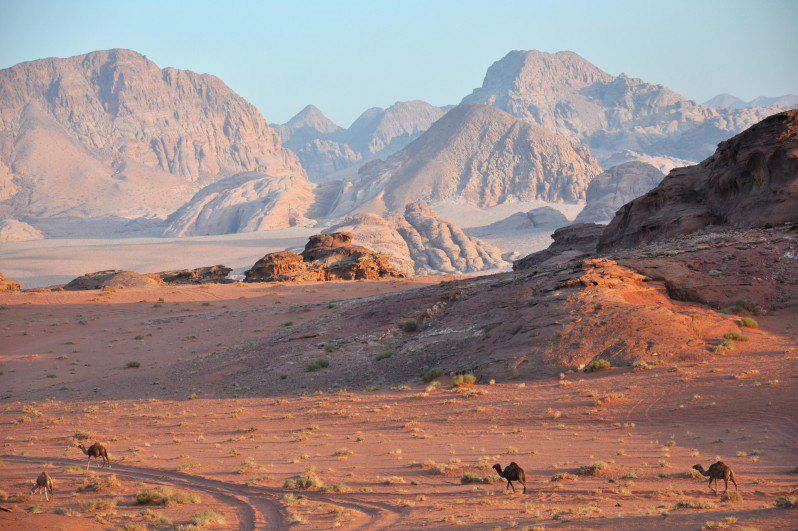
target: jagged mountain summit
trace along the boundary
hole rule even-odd
[[[158,66],[144,56],[131,50],[114,49],[66,58],[50,58],[23,63],[0,71],[0,212],[24,221],[61,217],[89,218],[109,215],[120,218],[161,217],[178,208],[203,186],[236,173],[255,171],[280,178],[291,175],[304,180],[304,173],[295,155],[282,147],[279,136],[269,127],[257,109],[214,76]]]
[[[591,181],[586,193],[586,203],[584,208],[577,216],[575,221],[581,223],[607,223],[612,219],[619,208],[628,202],[644,194],[658,185],[665,175],[655,167],[643,162],[631,161],[610,168],[600,174]]]
[[[410,203],[419,200],[431,203],[447,200],[468,202],[483,208],[493,206],[509,201],[529,201],[534,200],[575,202],[583,199],[589,181],[602,170],[587,149],[572,144],[565,139],[535,124],[520,120],[503,111],[487,105],[461,104],[451,110],[408,146],[384,160],[373,161],[360,169],[358,179],[343,185],[331,211],[333,218],[352,211],[400,213]]]
[[[443,115],[445,110],[420,100],[396,102],[386,109],[377,107],[366,110],[346,129],[341,128],[328,119],[318,108],[309,105],[285,124],[275,126],[286,146],[297,154],[311,179],[317,182],[322,182],[340,177],[341,171],[350,170],[350,176],[356,174],[357,168],[368,160],[379,157],[384,158],[404,147],[429,128],[432,123]]]
[[[747,102],[733,95],[726,93],[722,93],[704,102],[705,106],[721,109],[725,108],[738,109],[742,109],[756,107],[771,107],[792,108],[798,106],[798,95],[788,94],[782,96],[772,97],[760,96],[752,100]]]
[[[463,103],[485,103],[504,110],[517,117],[540,125],[565,137],[586,145],[601,162],[621,151],[627,150],[651,156],[676,158],[691,161],[703,159],[713,151],[717,143],[779,109],[769,107],[738,110],[719,110],[696,104],[663,86],[651,84],[625,75],[614,76],[603,71],[574,52],[513,51],[489,67],[482,86],[463,99]]]

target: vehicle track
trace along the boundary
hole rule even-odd
[[[138,480],[161,485],[192,490],[207,494],[237,512],[240,530],[261,529],[286,529],[290,527],[288,515],[278,498],[286,491],[275,488],[250,486],[222,481],[184,473],[155,468],[127,465],[116,463],[108,472],[123,478]],[[394,506],[380,502],[351,498],[314,491],[302,491],[301,495],[310,500],[355,510],[366,516],[368,520],[353,528],[372,529],[384,529],[397,526],[401,517],[401,511]],[[62,466],[73,465],[81,466],[83,462],[75,459],[51,457],[35,457],[11,455],[1,455],[0,459],[9,462],[41,466],[47,464]]]

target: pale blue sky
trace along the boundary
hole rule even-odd
[[[512,49],[573,50],[613,75],[621,72],[669,87],[700,102],[720,92],[729,92],[745,99],[798,92],[798,0],[628,1],[415,1],[407,0],[260,2],[216,1],[72,1],[0,0],[0,68],[42,57],[75,55],[98,49],[129,48],[144,53],[158,64],[215,74],[259,108],[269,121],[283,122],[308,103],[313,103],[344,127],[366,108],[416,98],[440,105],[457,102],[481,83],[487,67]]]

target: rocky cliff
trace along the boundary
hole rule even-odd
[[[586,145],[602,162],[619,151],[628,150],[651,156],[664,156],[693,161],[703,159],[713,151],[716,144],[777,110],[773,108],[762,108],[735,110],[727,109],[720,110],[696,104],[663,86],[651,84],[625,75],[612,76],[573,52],[512,51],[488,69],[482,86],[462,100],[468,103],[485,103],[504,110],[522,119],[538,124],[565,137]]]
[[[787,222],[798,222],[798,110],[791,110],[767,118],[736,136],[720,144],[714,155],[697,165],[673,170],[656,188],[623,206],[604,231],[599,244],[599,250],[633,246],[646,241],[663,239],[700,230],[708,226],[745,227],[765,227]]]
[[[159,217],[176,209],[202,186],[240,172],[257,171],[278,177],[289,175],[305,178],[296,156],[282,147],[279,137],[268,125],[256,109],[214,76],[159,66],[134,51],[115,49],[66,58],[51,58],[22,63],[0,72],[0,206],[16,218],[70,216]]]
[[[653,166],[646,163],[633,161],[624,163],[610,168],[593,179],[587,189],[585,208],[576,216],[576,221],[583,223],[592,222],[605,223],[612,219],[619,208],[628,202],[644,194],[658,185],[664,177],[663,173]]]

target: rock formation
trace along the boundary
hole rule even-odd
[[[555,230],[552,235],[553,243],[546,249],[529,255],[513,263],[513,270],[529,269],[533,267],[565,263],[571,260],[589,257],[595,252],[599,239],[604,229],[603,225],[591,223],[577,223]]]
[[[176,209],[202,186],[237,173],[256,171],[279,178],[290,175],[303,180],[304,174],[295,155],[282,147],[278,135],[269,127],[257,109],[212,75],[156,66],[152,61],[134,51],[115,49],[66,58],[43,59],[19,64],[0,72],[0,208],[7,209],[11,217],[25,218],[118,216],[123,218],[161,217]]]
[[[501,237],[510,233],[517,233],[547,231],[551,231],[569,224],[568,219],[559,211],[549,206],[545,206],[525,212],[519,212],[511,215],[504,219],[488,225],[468,229],[468,233],[478,237],[497,236]]]
[[[44,234],[39,230],[28,224],[12,218],[0,219],[0,242],[25,241],[44,239]]]
[[[19,282],[13,281],[9,279],[4,278],[3,274],[0,271],[0,292],[7,291],[18,291],[21,289],[21,285]]]
[[[769,117],[736,136],[720,144],[714,155],[697,165],[673,170],[656,188],[623,206],[604,231],[598,249],[633,246],[641,242],[661,239],[694,232],[711,225],[731,227],[763,227],[798,221],[798,110],[792,110]]]
[[[233,269],[222,265],[215,265],[191,269],[183,269],[158,272],[146,275],[166,284],[194,284],[221,283],[234,282],[231,280],[227,280],[227,276]]]
[[[351,246],[352,234],[343,232],[311,236],[302,253],[298,254],[287,251],[268,254],[262,258],[250,269],[245,272],[245,282],[312,281],[350,280],[389,278],[405,276],[390,266],[388,257],[361,246]]]
[[[107,270],[86,274],[74,279],[65,285],[62,289],[71,291],[125,288],[140,288],[156,286],[160,285],[160,281],[150,276],[126,270]]]
[[[576,201],[583,199],[589,180],[600,172],[600,167],[588,150],[573,145],[561,137],[536,125],[516,119],[507,113],[486,105],[462,104],[449,111],[416,140],[384,161],[379,160],[368,163],[359,170],[359,178],[344,186],[332,209],[332,215],[343,215],[350,211],[399,213],[410,203],[419,200],[431,203],[446,200],[462,200],[484,208],[513,200]]]
[[[601,70],[573,52],[512,51],[488,69],[482,86],[462,100],[466,103],[487,103],[587,146],[602,162],[617,152],[627,150],[653,156],[664,156],[687,160],[701,160],[711,153],[716,144],[777,110],[773,108],[757,108],[738,110],[719,110],[699,105],[660,85],[654,85],[622,74],[616,77]]]
[[[313,202],[313,185],[302,176],[291,176],[275,177],[257,172],[237,174],[207,186],[195,194],[193,198],[168,217],[163,236],[176,236],[209,235],[259,231],[298,226],[312,226],[315,222],[304,217]]]
[[[620,165],[611,167],[593,179],[590,184],[586,193],[586,203],[584,209],[576,216],[576,222],[586,223],[590,222],[607,223],[612,219],[619,208],[628,202],[644,194],[658,185],[665,176],[652,165],[641,162],[627,162]]]

